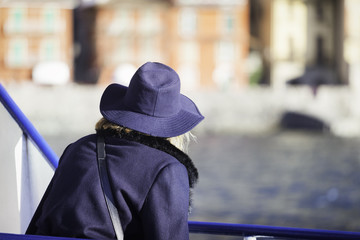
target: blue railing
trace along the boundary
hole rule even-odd
[[[0,102],[2,103],[9,113],[17,123],[22,130],[35,144],[41,152],[54,168],[57,168],[58,164],[58,157],[47,143],[43,138],[38,132],[33,125],[20,109],[7,92],[0,82]]]
[[[239,236],[243,237],[250,236],[269,236],[287,239],[298,239],[331,240],[360,240],[360,232],[335,231],[329,230],[308,229],[268,226],[255,225],[239,224],[223,223],[207,222],[189,221],[189,229],[191,233],[218,235]],[[8,94],[4,87],[0,83],[0,101],[4,106],[26,135],[31,139],[54,168],[57,168],[58,164],[58,156],[54,153],[50,147],[28,119]],[[52,238],[41,236],[27,236],[15,234],[0,233],[0,239],[14,240],[21,239],[37,240],[38,239],[67,239],[65,238]]]
[[[197,222],[189,221],[189,228],[191,233],[196,233],[218,235],[241,236],[268,236],[287,239],[320,240],[360,240],[360,232],[335,231],[331,230],[308,229],[300,228],[281,227],[271,226],[254,225],[242,224],[220,223],[204,222]]]

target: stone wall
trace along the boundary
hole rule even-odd
[[[206,118],[196,129],[197,132],[220,132],[252,134],[275,130],[277,128],[282,115],[286,111],[294,111],[314,116],[322,120],[330,126],[330,131],[336,135],[347,137],[355,137],[360,136],[360,110],[359,106],[360,96],[357,92],[347,87],[321,87],[315,97],[308,87],[285,88],[278,91],[268,87],[254,87],[241,90],[223,92],[201,91],[183,93],[194,100],[203,114]],[[94,131],[94,125],[101,116],[99,112],[99,101],[105,86],[96,86],[69,84],[62,86],[41,86],[28,83],[4,85],[6,89],[26,115],[30,119],[41,134],[48,135],[64,134],[68,131],[81,134]]]

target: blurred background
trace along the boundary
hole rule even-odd
[[[182,81],[182,92],[194,100],[206,118],[195,130],[198,141],[191,146],[189,153],[200,171],[200,180],[194,195],[194,208],[189,220],[360,231],[360,178],[358,173],[360,165],[360,21],[360,1],[356,0],[81,0],[0,0],[0,81],[12,97],[59,156],[68,144],[84,134],[93,133],[96,121],[101,117],[98,108],[102,92],[107,85],[114,82],[126,85],[137,68],[147,61],[160,61],[170,66],[178,72]],[[201,239],[199,235],[193,235],[191,239]]]

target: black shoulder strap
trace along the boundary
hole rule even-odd
[[[123,239],[123,232],[120,220],[118,211],[114,204],[114,197],[113,197],[110,185],[107,169],[105,158],[106,157],[105,148],[105,144],[103,136],[99,135],[97,135],[97,156],[98,166],[101,184],[108,210],[109,211],[113,226],[118,240]]]

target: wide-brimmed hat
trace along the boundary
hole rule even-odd
[[[111,84],[105,90],[102,96],[100,104],[100,111],[104,118],[111,122],[140,132],[159,137],[171,137],[178,136],[185,133],[195,127],[198,123],[204,119],[194,102],[180,93],[180,80],[178,74],[171,68],[163,64],[154,62],[147,62],[138,69],[133,76],[128,87],[118,84]]]

